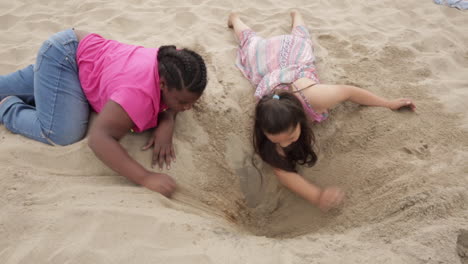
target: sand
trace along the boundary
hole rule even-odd
[[[174,140],[178,161],[168,173],[176,179],[179,188],[172,200],[131,183],[102,164],[87,146],[86,140],[66,147],[52,147],[15,135],[0,127],[0,263],[341,263],[468,263],[468,108],[466,104],[468,97],[468,13],[434,4],[431,0],[421,1],[388,0],[360,2],[346,1],[247,1],[243,0],[165,1],[135,0],[117,1],[75,0],[68,1],[20,0],[0,2],[0,74],[6,74],[33,63],[37,49],[49,35],[69,27],[92,31],[123,42],[151,47],[169,44],[192,48],[203,55],[208,67],[209,83],[205,93],[194,109],[178,116]],[[269,166],[256,162],[261,169],[262,181],[252,166],[251,128],[254,103],[253,88],[234,66],[236,43],[231,30],[225,26],[229,11],[236,10],[251,27],[265,37],[290,32],[289,9],[299,8],[313,36],[319,74],[323,83],[340,83],[356,85],[389,98],[410,97],[416,101],[417,112],[394,112],[381,108],[362,107],[346,103],[332,110],[330,120],[313,127],[318,140],[319,162],[315,167],[299,169],[307,179],[321,186],[339,185],[347,192],[343,206],[324,214],[278,184]],[[127,135],[121,142],[133,157],[149,168],[151,153],[140,151],[150,133]]]

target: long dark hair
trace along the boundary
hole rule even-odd
[[[188,49],[177,49],[172,45],[160,47],[157,55],[159,76],[164,77],[170,89],[174,88],[178,90],[186,90],[201,95],[206,87],[207,81],[206,67],[203,59],[200,55],[193,51]]]
[[[258,102],[255,109],[255,117],[253,143],[255,151],[266,163],[276,168],[291,172],[296,172],[296,164],[312,167],[317,162],[317,155],[313,150],[313,146],[315,142],[315,137],[311,129],[309,121],[303,108],[302,104],[296,96],[290,92],[282,91],[275,94],[279,96],[279,99],[273,98],[274,94],[265,95]],[[300,123],[301,133],[297,141],[283,149],[286,156],[284,157],[279,154],[275,144],[266,137],[265,133],[274,134],[285,132],[296,126]]]

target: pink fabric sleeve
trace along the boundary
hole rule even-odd
[[[156,116],[154,112],[152,103],[151,99],[138,89],[130,89],[121,89],[110,96],[110,100],[111,100],[119,104],[126,112],[132,120],[135,125],[134,131],[141,132],[152,127],[156,126]]]

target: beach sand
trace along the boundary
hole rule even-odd
[[[71,27],[94,32],[122,42],[152,47],[168,44],[191,48],[202,54],[207,63],[209,82],[205,94],[192,110],[178,115],[174,140],[178,161],[168,173],[176,179],[179,188],[171,200],[138,186],[105,167],[87,146],[87,139],[66,147],[52,147],[12,134],[0,125],[0,263],[298,263],[468,263],[468,66],[468,13],[434,4],[431,0],[421,1],[388,0],[360,2],[346,1],[251,1],[239,0],[167,1],[133,0],[119,1],[73,0],[69,1],[20,0],[0,2],[0,74],[6,74],[33,63],[40,44],[53,33]],[[261,178],[252,165],[251,127],[254,105],[253,88],[234,65],[237,45],[232,31],[225,26],[229,12],[235,10],[259,34],[265,37],[291,32],[289,12],[294,7],[301,12],[313,37],[319,75],[322,83],[339,83],[355,85],[389,98],[409,97],[415,100],[417,112],[394,112],[381,108],[361,107],[348,102],[332,110],[330,119],[314,126],[320,159],[314,168],[299,168],[307,179],[321,186],[340,185],[346,192],[346,200],[340,208],[324,213],[279,185],[269,166],[256,162],[261,172]],[[152,153],[140,151],[150,133],[127,135],[121,142],[134,158],[149,168]]]

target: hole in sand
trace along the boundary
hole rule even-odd
[[[241,188],[244,195],[244,199],[235,200],[232,210],[222,210],[225,218],[238,226],[242,229],[254,235],[275,238],[290,238],[309,233],[326,230],[329,234],[338,230],[336,223],[340,210],[336,209],[326,213],[322,212],[317,208],[281,186],[275,179],[271,170],[268,166],[263,166],[254,159],[254,164],[250,163],[252,159],[249,158],[244,161],[242,168],[234,170],[240,179]]]

